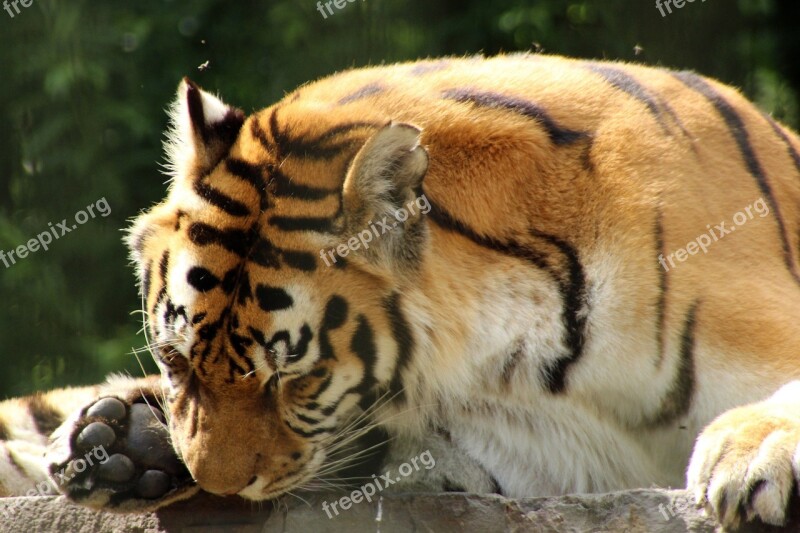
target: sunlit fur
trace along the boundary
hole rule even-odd
[[[178,164],[167,200],[138,219],[130,240],[141,239],[137,261],[148,284],[147,304],[156,340],[171,342],[185,358],[178,364],[170,398],[176,445],[200,484],[212,491],[240,492],[255,497],[272,495],[307,480],[326,458],[322,442],[367,390],[353,391],[363,381],[365,364],[350,347],[359,319],[369,323],[375,349],[370,392],[384,390],[399,371],[405,390],[402,403],[418,408],[389,424],[394,430],[423,432],[434,423],[445,427],[492,471],[508,494],[611,489],[653,482],[679,484],[693,436],[711,417],[730,406],[764,396],[800,370],[794,363],[798,319],[796,271],[799,183],[790,152],[797,140],[783,142],[768,119],[729,88],[705,81],[739,113],[782,208],[791,261],[785,265],[774,216],[755,220],[705,254],[695,255],[663,276],[656,257],[679,247],[763,196],[714,104],[668,71],[534,56],[515,56],[409,64],[351,71],[308,85],[246,120],[228,152],[195,173]],[[343,268],[325,266],[317,255],[349,238],[391,209],[392,189],[405,201],[424,191],[438,215],[421,219],[424,231],[390,234],[377,241],[368,253],[349,255]],[[218,245],[192,243],[186,235],[197,222],[220,229],[256,232],[282,251],[307,252],[317,262],[313,273],[291,267],[278,255],[279,266],[262,267]],[[542,383],[543,368],[564,356],[563,297],[576,256],[584,277],[575,327],[585,327],[581,355],[558,384]],[[222,281],[226,275],[247,276],[252,292],[259,283],[285,291],[294,300],[290,308],[266,313],[253,298],[240,302],[238,288],[197,291],[186,283],[188,269],[200,265]],[[664,414],[678,373],[685,316],[695,305],[692,398],[685,411]],[[419,188],[413,169],[400,179],[404,163],[381,169],[395,148],[390,141],[375,149],[366,141],[392,123],[412,125],[395,141],[407,152],[423,146],[427,171]],[[285,329],[295,344],[306,324],[314,338],[301,362],[293,365],[285,344],[272,356],[254,342],[237,356],[230,334],[251,338],[250,327],[269,336]],[[385,306],[394,293],[415,342],[407,368],[398,370],[397,344]],[[318,339],[326,305],[337,295],[347,303],[346,321],[329,335],[336,359],[320,359]],[[237,217],[197,193],[196,182],[204,173],[208,184],[247,208]],[[304,218],[328,220],[327,231],[289,231],[273,221]],[[230,160],[252,165],[267,185],[263,201],[256,186],[230,170]],[[199,329],[227,313],[207,355],[200,357]],[[317,191],[312,199],[280,194],[281,180]],[[332,384],[308,409],[302,398],[331,376]],[[771,361],[756,375],[729,370],[755,360]],[[287,429],[287,425],[325,432],[307,438]],[[177,121],[175,138],[191,138],[186,122]],[[503,373],[514,349],[522,353],[505,379]],[[168,305],[186,310],[170,324]],[[470,232],[445,227],[445,215]],[[208,120],[223,120],[216,102]],[[530,474],[516,473],[527,460]],[[166,261],[163,281],[157,270]]]
[[[444,431],[459,452],[478,461],[506,496],[527,496],[681,484],[693,442],[704,426],[725,410],[763,398],[800,375],[800,284],[798,248],[800,233],[800,141],[731,88],[700,76],[628,64],[580,61],[537,54],[491,58],[443,59],[347,71],[299,88],[276,104],[247,117],[185,80],[179,89],[168,146],[172,174],[168,198],[136,219],[128,240],[142,285],[152,341],[165,348],[159,353],[174,444],[198,483],[208,491],[264,499],[310,482],[329,463],[343,425],[377,397],[392,398],[368,417],[404,439],[422,439],[432,431]],[[322,255],[424,194],[431,208],[328,267]],[[760,199],[770,211],[666,270],[658,261]]]

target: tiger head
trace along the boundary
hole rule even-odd
[[[401,294],[404,281],[420,262],[428,237],[421,184],[428,167],[428,154],[420,143],[421,131],[412,125],[392,123],[382,116],[363,116],[355,123],[336,110],[289,95],[283,102],[248,117],[186,79],[180,85],[166,144],[171,178],[167,198],[136,218],[127,239],[138,273],[152,351],[161,370],[167,398],[170,429],[174,447],[202,488],[216,494],[236,494],[257,500],[270,498],[335,471],[351,438],[352,417],[377,397],[402,397],[402,371],[414,347],[414,332],[402,309]]]

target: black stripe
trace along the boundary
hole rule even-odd
[[[240,378],[248,374],[248,371],[237,362],[234,358],[229,356],[227,359],[229,368],[228,377],[226,381],[229,383],[236,383],[236,381],[237,374]],[[250,362],[251,369],[253,366],[249,359],[245,358],[243,360]]]
[[[282,343],[285,347],[285,351],[287,359],[286,365],[297,363],[306,356],[310,343],[313,338],[313,334],[310,327],[304,323],[300,330],[299,341],[295,344],[291,344],[291,334],[286,330],[281,330],[276,332],[267,342],[262,344],[268,353],[282,353],[278,345]]]
[[[316,259],[314,255],[308,252],[289,250],[284,250],[274,245],[269,239],[259,236],[252,230],[246,231],[235,229],[220,230],[207,224],[201,223],[194,223],[189,227],[188,235],[191,242],[200,246],[217,244],[240,257],[266,268],[281,268],[281,258],[292,268],[308,272],[314,271],[316,267]],[[317,231],[322,231],[321,227],[331,225],[328,219],[276,217],[272,217],[269,222],[276,221],[275,226],[286,231],[316,228]]]
[[[318,144],[326,142],[340,135],[361,129],[376,129],[386,125],[380,123],[364,121],[353,121],[337,125],[324,132],[315,138],[305,141],[306,142],[314,144]]]
[[[650,426],[663,426],[688,413],[692,402],[695,386],[695,370],[694,359],[696,314],[699,302],[695,301],[689,309],[685,318],[680,347],[679,360],[672,386],[663,399],[658,415],[652,420],[648,422]]]
[[[340,296],[334,294],[330,299],[326,305],[322,327],[327,331],[341,327],[347,319],[348,311],[348,305],[346,300]]]
[[[594,146],[594,140],[590,139],[589,141],[585,143],[580,159],[582,167],[586,172],[590,174],[594,174],[596,170],[594,160],[592,154]]]
[[[320,385],[314,393],[307,397],[308,400],[314,401],[318,399],[329,387],[332,381],[332,375],[328,375]]]
[[[677,122],[677,117],[669,106],[662,102],[657,102],[657,98],[633,77],[627,73],[620,69],[604,65],[596,64],[592,63],[587,65],[588,69],[597,74],[614,87],[624,92],[645,105],[657,121],[664,133],[669,134],[669,130],[663,119],[662,109],[665,111]]]
[[[266,133],[256,118],[254,118],[251,123],[251,134],[262,146],[268,153],[274,153],[273,155],[278,158],[280,154],[275,153],[276,147],[275,143],[268,138]],[[276,110],[273,110],[273,116]]]
[[[376,383],[374,372],[377,359],[377,351],[375,343],[373,330],[366,318],[362,315],[358,315],[356,330],[353,335],[351,340],[350,349],[362,362],[364,366],[364,373],[360,384],[357,389],[358,393],[363,396],[370,392]]]
[[[249,209],[241,202],[230,197],[221,191],[205,183],[206,176],[201,176],[194,181],[194,190],[199,196],[212,205],[220,209],[230,216],[241,217],[248,216],[250,213]]]
[[[154,313],[160,304],[166,297],[167,293],[167,289],[166,285],[162,285],[157,294],[155,301],[151,307],[149,312]],[[148,321],[154,333],[154,337],[158,337],[157,324],[153,321]]]
[[[19,474],[24,478],[29,478],[30,474],[26,471],[24,467],[19,461],[14,452],[6,446],[7,455],[10,463]]]
[[[169,325],[173,324],[178,317],[181,316],[188,321],[185,311],[185,307],[181,305],[176,307],[171,299],[167,298],[164,308],[163,315],[163,322],[165,325]]]
[[[664,355],[664,342],[666,307],[666,299],[669,286],[669,281],[667,271],[662,265],[660,259],[664,257],[665,252],[663,224],[663,212],[658,208],[655,229],[655,241],[656,252],[661,257],[656,257],[656,265],[659,275],[659,293],[656,312],[657,318],[657,324],[656,339],[658,347],[657,366],[660,366],[663,361]]]
[[[269,125],[270,133],[274,141],[273,147],[275,151],[275,156],[278,161],[280,161],[287,155],[286,146],[288,143],[288,136],[282,131],[278,122],[278,118],[277,113],[280,108],[276,106],[270,115],[269,120]],[[258,137],[260,141],[262,137]],[[266,143],[265,146],[269,146]]]
[[[285,250],[276,246],[268,239],[264,237],[259,237],[253,245],[249,253],[248,259],[263,267],[277,269],[281,268],[281,258],[289,267],[306,272],[312,272],[316,270],[316,257],[311,253],[302,251],[290,250]]]
[[[775,216],[781,240],[785,264],[796,282],[800,285],[800,276],[789,244],[790,240],[788,235],[783,217],[765,173],[761,166],[750,142],[749,134],[742,119],[731,104],[724,99],[712,86],[700,77],[691,72],[685,72],[672,73],[674,77],[696,92],[700,94],[712,104],[723,119],[736,142],[749,172],[756,182],[760,190],[765,197]]]
[[[39,392],[35,395],[27,398],[27,403],[28,409],[40,434],[48,436],[63,423],[63,417]]]
[[[280,268],[279,251],[272,243],[271,241],[263,237],[259,237],[252,246],[248,259],[263,267],[276,269]]]
[[[208,292],[218,286],[221,280],[206,268],[196,266],[191,268],[187,274],[187,282],[196,290],[202,293]]]
[[[270,116],[269,124],[272,141],[268,138],[266,133],[261,127],[257,120],[253,120],[251,128],[252,134],[262,145],[266,150],[274,154],[276,160],[281,161],[290,155],[294,155],[314,159],[329,159],[340,155],[343,151],[360,141],[356,139],[350,139],[329,145],[324,145],[329,141],[337,136],[360,129],[374,129],[381,126],[381,124],[363,121],[357,121],[340,124],[315,137],[308,139],[292,139],[280,129],[277,116],[278,108],[274,108]],[[316,194],[321,194],[322,189],[315,190],[308,187],[307,192],[312,198]],[[271,170],[275,171],[276,166]]]
[[[10,434],[5,424],[1,419],[0,422],[0,441],[5,441],[9,440]]]
[[[226,295],[230,295],[236,288],[242,268],[241,269],[241,265],[232,268],[226,272],[221,281],[221,287]],[[234,319],[237,317],[234,315]]]
[[[262,172],[260,167],[240,159],[234,158],[230,158],[226,160],[226,167],[229,172],[236,177],[250,184],[255,188],[259,195],[260,203],[260,208],[263,212],[268,206],[265,187],[265,183]]]
[[[345,399],[351,394],[356,394],[361,390],[362,386],[358,385],[349,388],[332,404],[319,411],[325,416],[329,416],[337,410]],[[375,398],[374,392],[362,395],[359,405],[362,409],[368,408],[370,399],[374,402]],[[367,402],[366,406],[361,402]]]
[[[318,424],[322,422],[324,419],[315,419],[302,414],[303,413],[294,413],[295,418],[309,425],[313,426]]]
[[[267,136],[266,132],[262,129],[258,121],[254,120],[251,127],[252,134],[262,145],[268,152],[275,152],[275,157],[279,160],[287,153],[284,146],[278,143],[288,144],[289,140],[280,130],[277,121],[277,109],[275,109],[269,118],[270,129],[275,140],[271,141]],[[346,133],[359,129],[363,129],[367,128],[372,129],[379,128],[381,124],[363,121],[354,121],[337,125],[316,137],[301,142],[311,145],[324,143],[337,136]]]
[[[551,141],[557,145],[567,145],[590,137],[587,133],[573,130],[559,126],[541,107],[531,102],[518,98],[497,93],[470,89],[449,89],[442,92],[443,98],[465,103],[471,103],[481,107],[500,109],[514,112],[538,122],[544,127]]]
[[[313,231],[321,233],[330,233],[332,230],[332,222],[329,218],[321,217],[297,217],[273,216],[268,219],[269,224],[283,231]]]
[[[233,347],[236,354],[243,359],[246,360],[246,364],[250,367],[249,370],[253,370],[253,364],[247,355],[247,350],[254,342],[254,340],[248,337],[240,335],[234,332],[229,332],[229,338],[231,346]]]
[[[291,431],[305,438],[313,437],[321,434],[328,433],[332,433],[337,428],[333,427],[323,427],[312,430],[306,430],[293,426],[288,420],[284,423]]]
[[[142,295],[146,300],[149,295],[152,282],[152,260],[149,260],[145,266],[142,275]]]
[[[249,250],[253,243],[256,235],[251,231],[246,232],[242,230],[234,229],[218,229],[208,224],[196,222],[191,224],[188,231],[189,240],[199,246],[204,246],[213,244],[217,244],[240,257],[246,257]]]
[[[348,305],[345,299],[337,295],[333,295],[327,302],[322,322],[319,329],[319,338],[320,360],[336,359],[334,351],[329,338],[329,331],[340,328],[346,321],[348,314]]]
[[[340,192],[340,188],[331,189],[309,186],[295,183],[288,177],[279,170],[273,169],[270,174],[269,193],[277,197],[292,197],[307,201],[312,201],[321,200]]]
[[[335,158],[343,154],[343,152],[355,146],[360,141],[357,139],[347,139],[336,143],[332,143],[325,146],[314,142],[313,140],[307,140],[300,138],[298,139],[293,139],[291,143],[286,145],[286,150],[287,156],[292,156],[305,159],[318,160],[327,160]]]
[[[265,182],[263,178],[262,172],[259,166],[240,159],[231,157],[226,160],[226,169],[232,174],[253,186],[262,196],[265,192]]]
[[[385,88],[378,82],[372,82],[345,96],[338,100],[337,104],[342,105],[356,101],[385,91]]]
[[[566,386],[566,374],[569,366],[577,362],[582,355],[585,344],[587,313],[583,310],[586,303],[586,277],[576,249],[561,238],[535,230],[530,230],[533,235],[544,240],[558,249],[565,258],[567,269],[567,280],[559,280],[559,289],[563,303],[562,319],[565,329],[565,343],[571,352],[569,356],[560,358],[543,368],[543,378],[551,393],[559,393],[564,391]]]
[[[299,251],[281,250],[280,253],[282,258],[286,263],[286,264],[292,268],[306,272],[312,272],[316,270],[317,265],[315,256],[311,253]]]
[[[788,154],[792,159],[796,168],[800,173],[800,152],[796,149],[787,133],[784,130],[773,118],[768,115],[764,114],[764,116],[772,128],[775,133],[779,136],[786,146]]]
[[[131,236],[135,237],[130,241],[130,246],[131,250],[135,252],[140,258],[143,254],[144,248],[144,241],[146,237],[150,234],[151,230],[148,228],[140,231],[134,235]]]
[[[344,394],[337,402],[326,407],[321,410],[321,414],[325,416],[329,416],[335,412],[338,408],[341,402],[344,397]],[[368,398],[373,398],[373,404],[375,399],[374,394],[368,394],[361,400],[364,401]],[[365,411],[367,407],[361,406],[361,402],[359,404]]]
[[[237,294],[236,298],[239,305],[243,305],[253,297],[249,273],[247,269],[242,269],[237,288]]]
[[[288,471],[285,473],[272,478],[271,477],[270,484],[272,486],[276,486],[277,483],[285,479],[290,478],[296,475],[303,470],[303,468],[292,471]],[[288,486],[285,488],[289,488]]]
[[[292,297],[282,288],[271,287],[264,284],[257,284],[255,294],[261,309],[266,312],[272,312],[291,308],[294,302]]]
[[[278,122],[276,109],[270,117],[270,131],[275,141],[278,161],[290,155],[310,159],[318,159],[327,160],[338,156],[345,150],[355,145],[359,139],[348,139],[328,144],[332,139],[340,135],[359,129],[377,127],[376,123],[364,122],[352,122],[338,125],[315,137],[309,138],[302,137],[298,138],[292,138],[285,132],[281,130]]]
[[[545,259],[545,255],[534,250],[530,250],[513,241],[507,242],[502,242],[493,238],[479,234],[462,222],[456,219],[435,202],[429,200],[431,207],[427,216],[435,223],[442,228],[459,234],[471,240],[481,246],[509,256],[520,258],[532,263],[538,267],[549,271],[550,267]],[[430,195],[425,196],[430,199]]]
[[[169,261],[170,254],[169,250],[165,250],[163,253],[159,263],[159,274],[161,283],[164,288],[167,284],[167,277]]]
[[[190,361],[194,362],[199,357],[200,361],[200,365],[194,364],[198,374],[201,378],[205,378],[210,374],[209,365],[218,362],[220,358],[225,356],[225,351],[221,346],[214,352],[214,342],[218,339],[218,335],[225,324],[232,308],[226,307],[221,312],[216,321],[204,323],[197,331],[200,341],[193,344],[190,350]]]
[[[162,256],[159,262],[159,277],[161,285],[156,298],[150,310],[151,314],[155,311],[163,300],[167,297],[167,277],[170,254],[169,250],[165,250],[162,254]],[[150,321],[151,327],[157,335],[156,326],[156,321]]]
[[[549,255],[523,246],[513,241],[503,242],[480,234],[454,218],[437,204],[429,199],[431,207],[428,216],[439,226],[462,235],[479,245],[509,256],[524,260],[547,272],[557,282],[563,303],[562,321],[565,329],[565,343],[571,354],[558,359],[547,364],[542,373],[543,380],[549,390],[554,393],[564,392],[566,384],[566,373],[569,366],[580,359],[585,344],[586,324],[586,314],[583,310],[585,303],[586,284],[584,270],[574,247],[561,238],[531,229],[531,235],[544,240],[559,250],[566,261],[567,273],[566,279],[562,279],[558,272],[547,261]]]
[[[397,358],[389,386],[389,393],[394,402],[401,403],[405,401],[405,395],[403,373],[410,363],[415,345],[413,334],[401,308],[400,294],[395,292],[385,300],[383,306],[386,311],[395,343],[397,347]]]

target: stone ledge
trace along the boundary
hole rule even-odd
[[[251,533],[278,531],[319,533],[345,531],[349,532],[374,531],[389,533],[414,531],[539,532],[637,532],[656,533],[711,532],[716,530],[714,524],[689,505],[685,491],[651,490],[635,490],[605,494],[511,500],[500,496],[453,493],[439,494],[393,494],[362,502],[329,518],[322,508],[322,501],[331,502],[342,495],[314,495],[304,503],[289,496],[274,503],[252,504],[238,498],[219,498],[204,494],[151,513],[135,515],[125,515],[92,511],[53,496],[0,499],[0,530],[4,532],[57,532],[86,533],[125,532],[150,533],[206,533],[220,531]],[[749,527],[746,531],[800,531],[800,521],[793,520],[794,526],[783,528]]]

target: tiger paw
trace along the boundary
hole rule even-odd
[[[124,512],[147,511],[190,496],[198,490],[188,471],[173,450],[163,413],[152,403],[128,403],[115,397],[105,397],[82,409],[64,424],[62,434],[55,435],[48,458],[50,473],[60,491],[73,501],[94,508]]]
[[[792,382],[767,400],[728,411],[711,423],[698,438],[687,472],[687,487],[693,494],[696,504],[703,507],[727,529],[738,529],[744,522],[755,521],[777,526],[785,525],[792,504],[796,504],[795,488],[800,480],[800,382]]]

